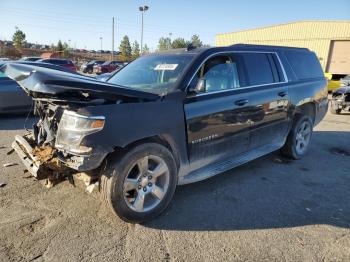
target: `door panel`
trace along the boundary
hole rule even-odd
[[[197,168],[210,164],[228,157],[232,157],[248,150],[249,142],[249,133],[251,110],[248,93],[238,93],[234,91],[225,92],[218,97],[213,97],[209,94],[203,97],[188,99],[185,105],[185,111],[187,122],[188,143],[189,155],[192,167]],[[247,99],[248,103],[240,105],[234,102]]]
[[[272,85],[269,87],[267,86],[262,89],[252,91],[251,105],[255,110],[257,118],[252,116],[251,127],[250,150],[269,144],[279,144],[283,143],[289,129],[290,119],[288,115],[289,101],[288,87],[283,87],[279,85]]]

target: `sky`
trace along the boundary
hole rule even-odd
[[[157,48],[159,38],[171,35],[172,39],[179,37],[190,39],[193,34],[198,34],[204,44],[214,45],[215,34],[237,31],[302,20],[350,20],[350,0],[215,0],[125,0],[22,0],[0,0],[0,40],[11,40],[16,26],[20,28],[25,34],[28,42],[43,44],[57,44],[58,40],[66,41],[72,47],[99,50],[101,44],[100,37],[102,37],[102,49],[107,50],[112,50],[112,17],[115,17],[115,50],[118,49],[121,39],[124,35],[128,35],[131,42],[137,40],[140,44],[141,32],[141,13],[137,7],[147,5],[150,9],[144,13],[144,42],[153,50]]]

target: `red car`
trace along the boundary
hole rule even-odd
[[[106,62],[100,65],[95,65],[94,68],[94,72],[97,74],[109,73],[114,71],[118,69],[123,66],[123,62],[117,61],[106,61]]]
[[[73,62],[71,60],[65,59],[50,58],[48,59],[42,59],[37,61],[40,62],[41,62],[53,64],[61,66],[71,70],[75,72],[77,71],[77,69]]]

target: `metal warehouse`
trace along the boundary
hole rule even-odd
[[[298,47],[304,47],[308,48],[316,53],[325,72],[336,74],[350,74],[350,21],[301,21],[254,29],[228,33],[217,34],[215,40],[216,46],[225,46],[240,43],[254,44],[275,45]]]

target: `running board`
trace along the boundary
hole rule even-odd
[[[227,159],[223,161],[200,168],[191,172],[187,175],[179,178],[178,184],[181,185],[197,182],[212,177],[216,175],[224,172],[253,160],[270,153],[279,149],[283,146],[284,143],[280,143],[276,144],[272,144],[258,148],[243,154],[237,157]]]

